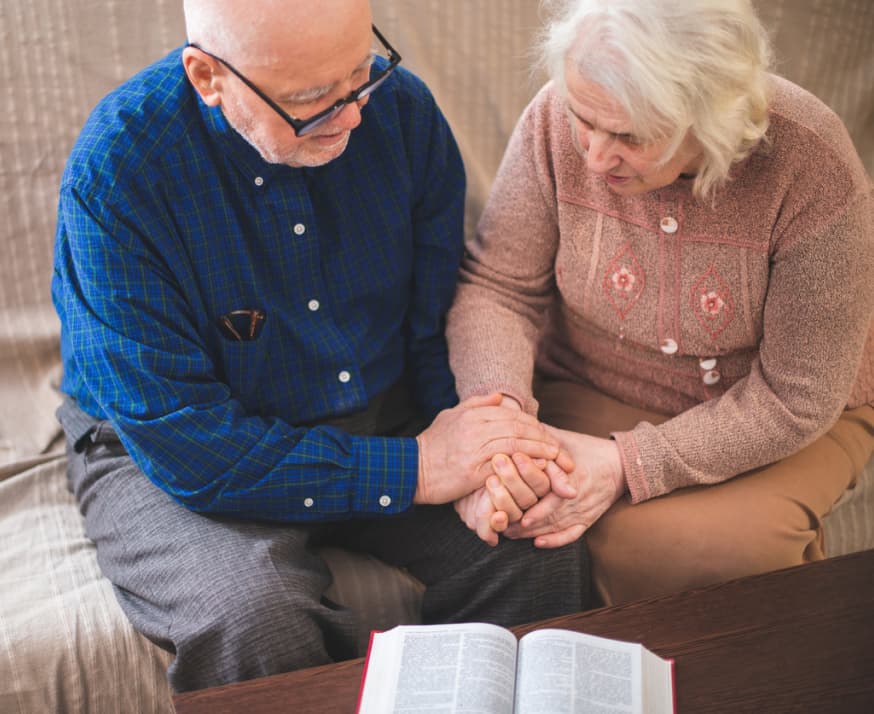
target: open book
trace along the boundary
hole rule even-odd
[[[674,712],[673,660],[662,659],[639,644],[618,641],[562,629],[544,629],[530,632],[518,641],[511,631],[495,625],[477,623],[448,625],[404,626],[372,634],[359,697],[358,714],[409,714],[413,712],[483,714],[618,714],[622,713],[667,714]]]

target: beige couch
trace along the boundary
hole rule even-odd
[[[0,491],[0,711],[5,714],[43,712],[166,712],[172,710],[164,670],[172,657],[131,630],[96,564],[94,547],[84,536],[81,519],[65,484],[65,461],[53,412],[58,402],[58,325],[49,297],[57,184],[65,158],[90,108],[110,88],[184,40],[180,1],[102,3],[91,0],[4,0],[0,9],[2,33],[0,150]],[[469,174],[469,228],[476,219],[515,119],[542,79],[528,76],[526,57],[534,31],[540,25],[536,0],[374,0],[376,22],[404,56],[404,63],[428,80],[456,132]],[[781,71],[820,95],[843,116],[870,171],[874,172],[874,5],[833,0],[773,0],[761,3],[768,22],[776,31]],[[370,625],[415,619],[421,587],[385,565],[333,551],[334,597],[367,610]],[[874,465],[869,464],[867,479],[844,498],[826,524],[830,555],[874,546]]]

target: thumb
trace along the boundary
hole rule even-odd
[[[560,449],[559,453],[555,460],[555,462],[561,470],[568,474],[572,473],[575,469],[576,465],[569,453],[565,449]]]
[[[549,478],[551,490],[556,495],[562,498],[573,498],[577,496],[577,490],[572,484],[569,475],[553,461],[549,461],[546,466],[546,473]]]

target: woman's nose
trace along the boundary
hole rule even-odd
[[[581,143],[586,150],[587,166],[593,173],[605,173],[619,165],[618,157],[614,151],[615,139],[611,134],[594,130],[585,132],[585,136],[581,137]]]

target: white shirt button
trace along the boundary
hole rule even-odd
[[[342,383],[348,383],[351,379],[351,374],[345,370],[341,370],[338,375],[338,380]]]
[[[319,301],[315,299],[311,299],[308,303],[308,306],[307,304],[309,310],[314,312],[319,310],[320,306],[320,305]]]
[[[699,363],[701,369],[709,371],[714,369],[717,364],[717,358],[700,358]]]
[[[660,349],[663,353],[667,355],[671,355],[675,354],[678,350],[678,345],[676,341],[670,338],[665,338],[660,345]]]
[[[378,503],[379,501],[380,506],[384,507],[388,507],[391,503],[391,498],[387,495],[382,495],[379,499]]]
[[[661,219],[660,224],[660,228],[664,233],[671,234],[675,233],[678,229],[678,223],[676,219],[670,216]]]
[[[314,504],[314,500],[311,498],[306,498],[303,503],[306,508],[311,508]]]
[[[264,181],[263,177],[257,176],[254,180],[255,185],[259,187],[263,185]]]
[[[293,230],[295,234],[299,236],[305,233],[306,228],[304,224],[300,223],[298,223],[294,225]]]
[[[714,385],[720,381],[721,377],[720,373],[716,370],[709,370],[702,375],[702,380],[706,386],[710,386]]]

